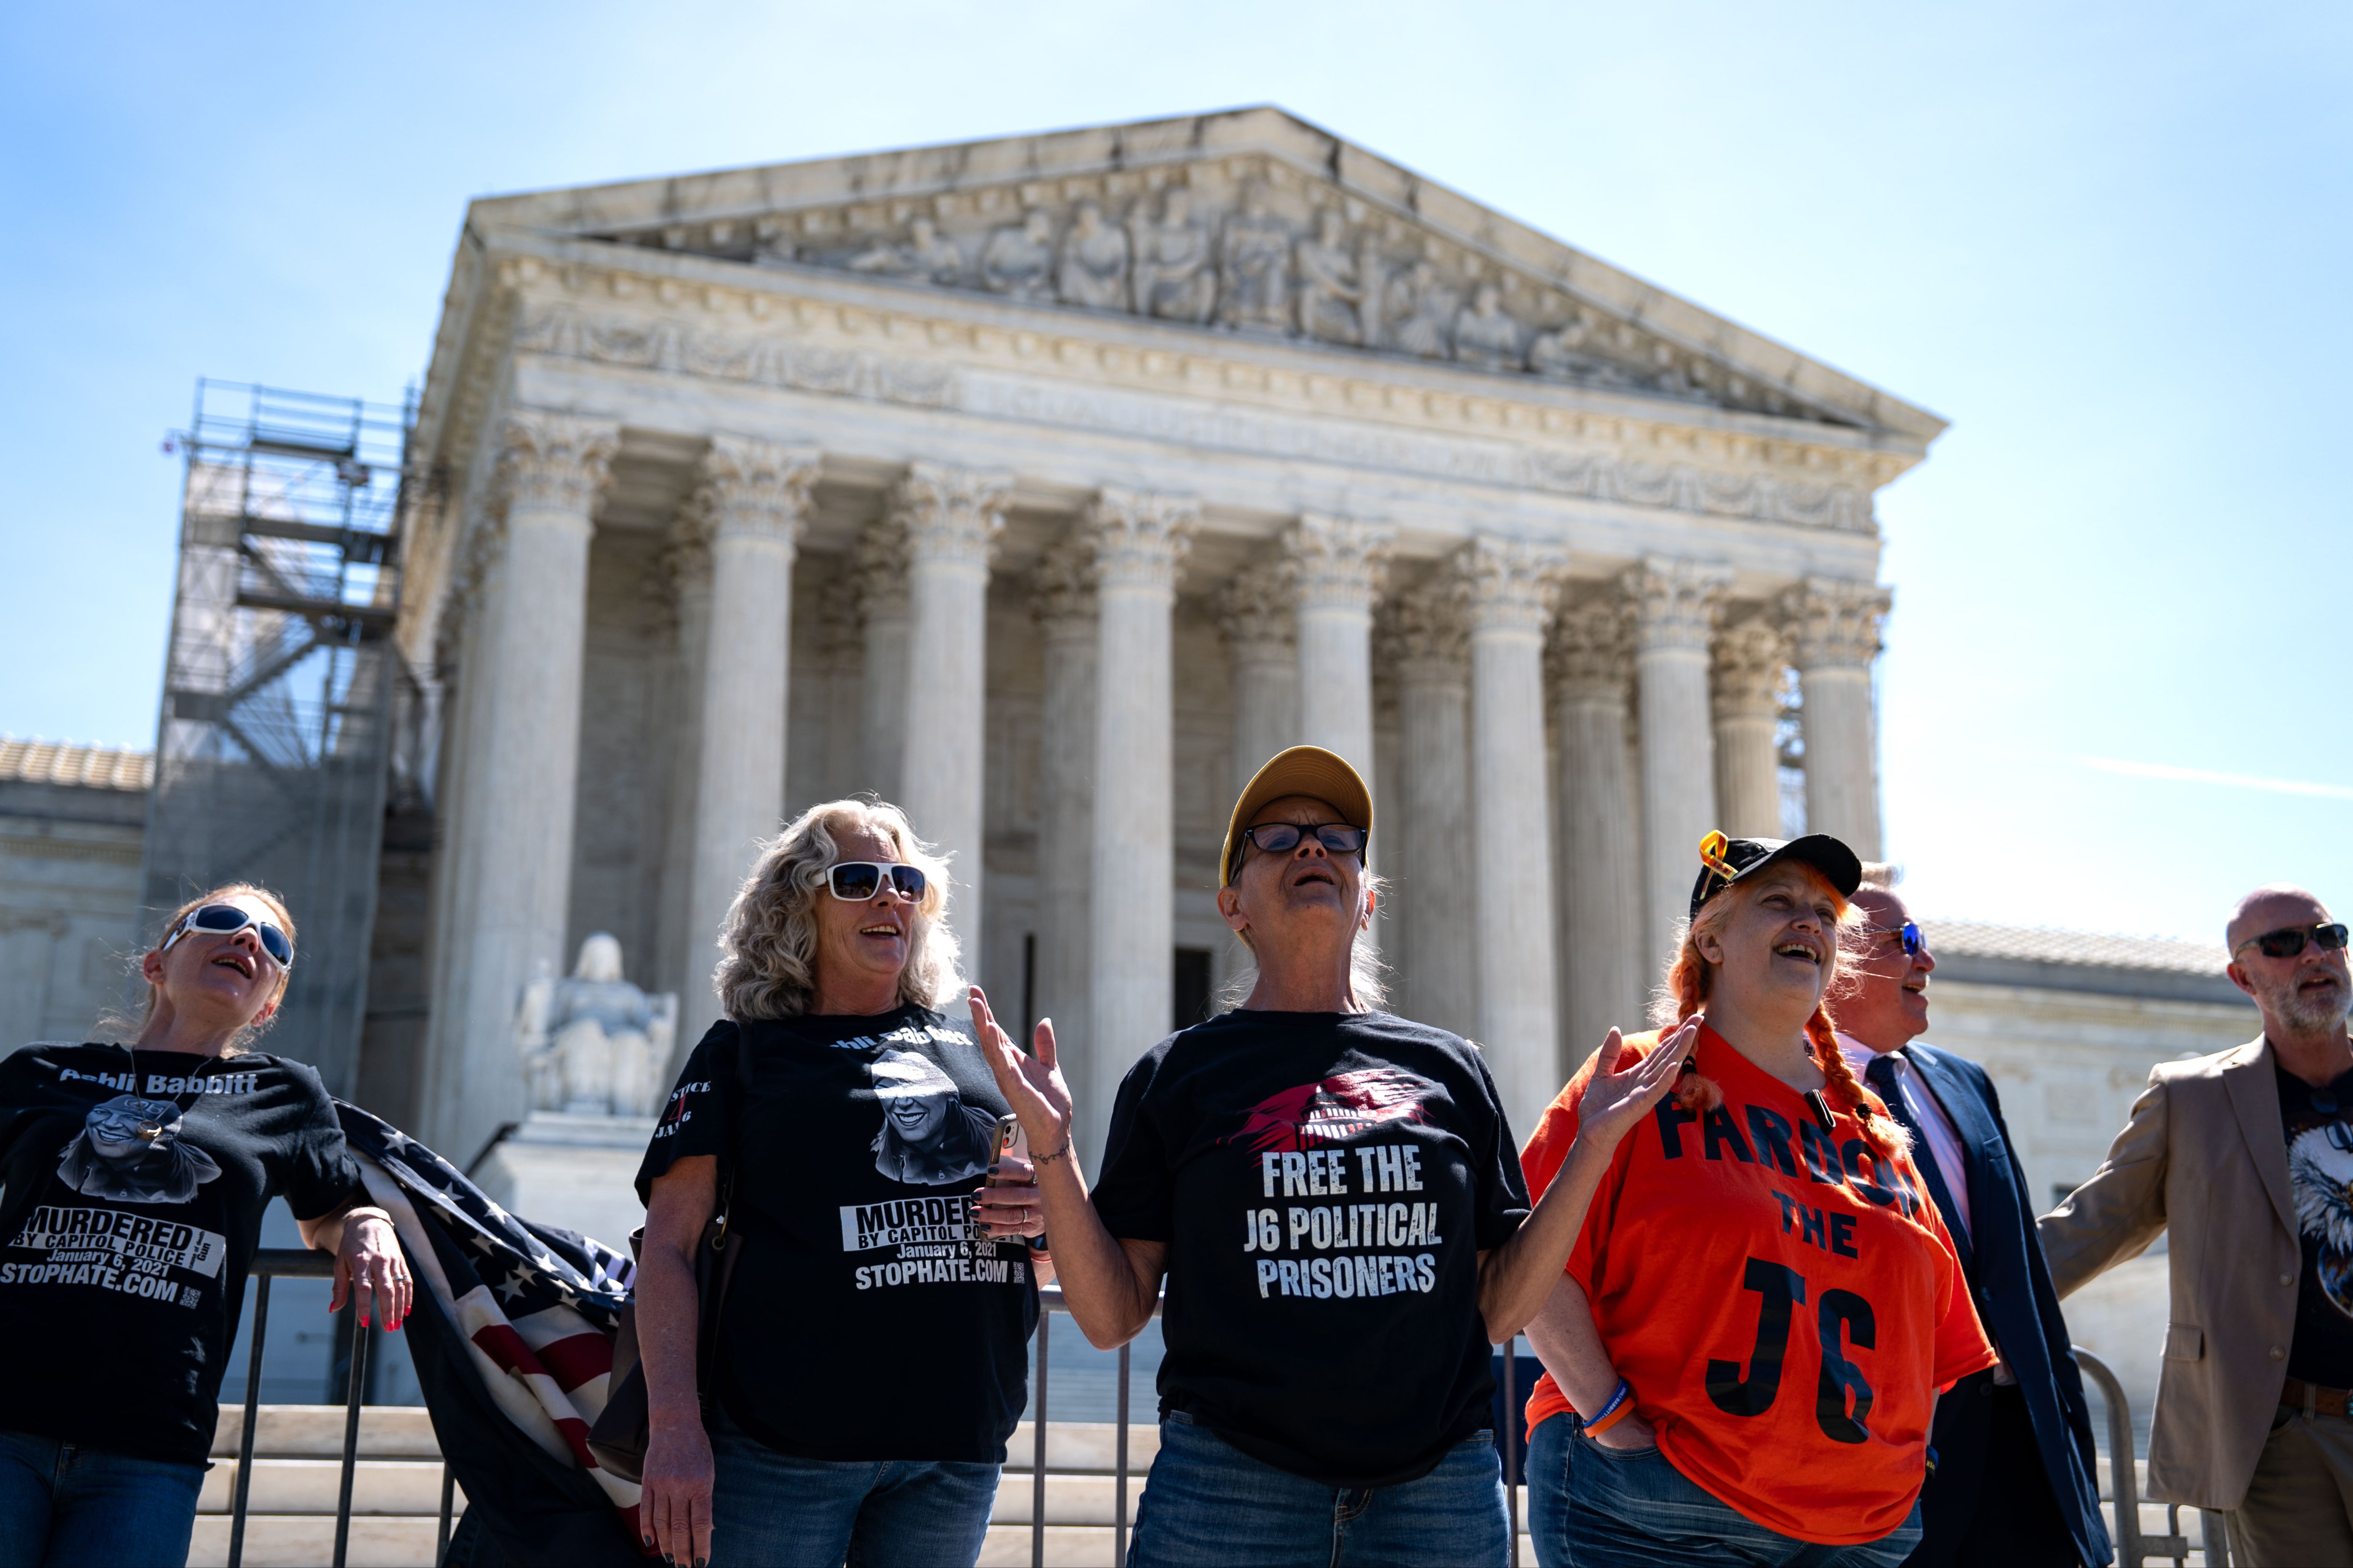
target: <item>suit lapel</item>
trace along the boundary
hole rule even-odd
[[[2291,1236],[2299,1234],[2288,1174],[2284,1126],[2274,1068],[2264,1040],[2261,1037],[2238,1051],[2221,1073],[2248,1148],[2277,1215]]]
[[[1981,1216],[1989,1215],[1988,1175],[1988,1148],[1998,1142],[1992,1122],[1983,1113],[1978,1100],[1935,1055],[1933,1050],[1915,1045],[1904,1053],[1959,1135],[1971,1214]],[[1947,1226],[1962,1250],[1964,1264],[1974,1265],[1975,1236],[1953,1215],[1946,1215]]]

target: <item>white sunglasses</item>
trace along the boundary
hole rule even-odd
[[[926,879],[922,869],[903,863],[864,862],[840,862],[828,868],[828,884],[833,896],[847,901],[864,902],[876,897],[886,881],[909,903],[919,902],[926,888]]]

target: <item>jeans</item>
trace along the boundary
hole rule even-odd
[[[1223,1563],[1295,1565],[1299,1568],[1372,1568],[1376,1565],[1501,1565],[1509,1560],[1509,1545],[1500,1465],[1490,1431],[1456,1444],[1431,1473],[1390,1488],[1347,1489],[1321,1485],[1247,1456],[1178,1412],[1161,1422],[1161,1446],[1141,1494],[1128,1568],[1197,1568]]]
[[[124,1456],[34,1435],[0,1430],[0,1568],[79,1568],[82,1565],[155,1565],[180,1568],[187,1557],[205,1467]]]
[[[1780,1534],[1749,1520],[1680,1474],[1654,1447],[1628,1452],[1611,1449],[1586,1437],[1575,1415],[1566,1413],[1545,1420],[1530,1436],[1527,1458],[1528,1510],[1532,1538],[1542,1568],[1683,1568],[1693,1563],[1734,1568],[1898,1568],[1922,1535],[1917,1503],[1903,1525],[1874,1542],[1842,1546],[1820,1544]]]
[[[904,1460],[838,1461],[798,1458],[780,1453],[741,1430],[713,1402],[709,1433],[715,1460],[711,1568],[971,1568],[980,1554],[997,1490],[1000,1466],[995,1463]]]

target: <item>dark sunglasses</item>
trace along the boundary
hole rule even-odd
[[[1280,823],[1245,828],[1242,837],[1246,842],[1269,854],[1282,854],[1295,848],[1309,831],[1314,833],[1325,850],[1335,854],[1360,854],[1368,837],[1368,830],[1340,823],[1308,825]]]
[[[828,868],[828,884],[834,898],[860,903],[872,899],[881,891],[885,876],[900,896],[911,903],[921,900],[927,885],[923,871],[913,866],[900,863],[861,862],[842,862]]]
[[[1898,937],[1902,951],[1908,956],[1917,957],[1925,942],[1916,922],[1905,921],[1902,926],[1891,928],[1870,928],[1873,934],[1885,934]]]
[[[2308,939],[2321,952],[2343,951],[2348,945],[2348,931],[2345,923],[2323,923],[2311,928],[2288,928],[2267,932],[2243,942],[2232,950],[2234,956],[2249,945],[2256,946],[2265,956],[2279,959],[2292,958],[2303,953]]]
[[[225,936],[253,927],[265,952],[282,969],[290,969],[293,953],[292,943],[280,928],[240,907],[224,904],[201,905],[179,920],[158,949],[166,952],[192,930]]]

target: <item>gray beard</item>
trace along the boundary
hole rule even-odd
[[[2353,994],[2341,984],[2327,994],[2306,995],[2290,984],[2274,998],[2275,1005],[2282,1018],[2299,1034],[2317,1035],[2341,1026],[2353,1008]]]

